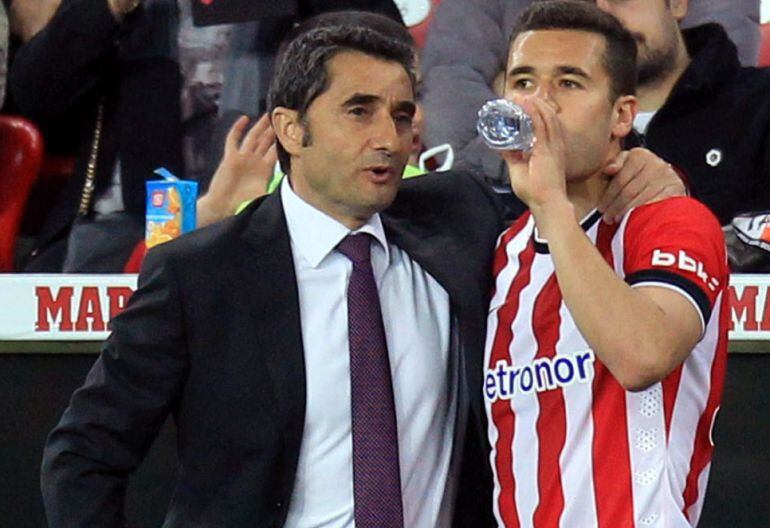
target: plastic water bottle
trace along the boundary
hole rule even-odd
[[[484,104],[478,113],[477,131],[490,148],[498,150],[509,150],[530,151],[533,145],[534,137],[531,119],[519,105],[505,99],[495,99]]]

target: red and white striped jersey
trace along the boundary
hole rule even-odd
[[[695,527],[701,511],[713,449],[711,430],[721,397],[726,363],[728,313],[724,294],[729,278],[723,236],[718,222],[704,206],[688,198],[676,198],[636,208],[615,225],[606,225],[595,211],[581,225],[614,272],[632,286],[651,285],[674,289],[691,301],[701,315],[704,329],[701,339],[682,365],[660,382],[641,392],[627,392],[594,354],[576,326],[563,301],[546,243],[539,241],[532,216],[527,213],[500,236],[494,260],[495,291],[489,307],[483,391],[489,423],[490,458],[495,478],[494,510],[499,526],[580,528]]]

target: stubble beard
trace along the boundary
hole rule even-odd
[[[677,50],[676,35],[669,33],[665,43],[656,49],[652,49],[646,46],[647,41],[643,35],[637,34],[633,34],[639,50],[639,59],[637,71],[637,81],[639,87],[653,86],[663,80],[676,69],[677,57]]]

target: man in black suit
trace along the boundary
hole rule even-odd
[[[112,334],[82,388],[77,391],[46,446],[42,471],[43,494],[51,527],[121,526],[127,477],[138,466],[169,412],[178,427],[179,478],[164,527],[339,526],[447,526],[454,510],[456,526],[484,526],[488,515],[488,488],[457,494],[466,474],[486,481],[486,461],[468,450],[479,442],[471,431],[479,431],[481,356],[492,243],[501,229],[501,212],[484,186],[469,176],[447,174],[422,178],[399,186],[412,141],[414,82],[411,48],[370,28],[337,26],[310,30],[291,43],[272,83],[270,108],[284,171],[290,175],[279,192],[257,201],[241,215],[156,248],[147,255],[137,291],[125,311],[112,322]],[[367,525],[360,508],[381,508],[384,496],[359,500],[354,439],[356,399],[367,397],[351,393],[353,332],[348,333],[348,287],[356,268],[339,249],[350,233],[370,237],[370,270],[379,294],[396,423],[401,519]],[[470,498],[470,503],[455,503],[455,496]],[[369,377],[363,387],[380,385]]]

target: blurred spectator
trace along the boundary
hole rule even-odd
[[[687,12],[687,1],[667,2],[659,0],[638,5],[602,0],[596,4],[617,17],[636,37],[639,45],[639,110],[634,126],[636,133],[626,145],[643,145],[683,170],[689,180],[692,194],[707,205],[725,226],[739,213],[770,208],[770,70],[740,66],[735,47],[719,24],[707,24],[681,31],[679,24]]]
[[[9,41],[9,23],[4,4],[0,2],[0,107],[2,107],[5,99],[6,83],[7,68]]]
[[[242,203],[253,200],[267,193],[269,181],[273,174],[277,158],[274,133],[267,114],[263,114],[261,118],[246,132],[249,121],[246,116],[241,116],[233,125],[228,134],[221,163],[213,176],[207,192],[197,201],[197,226],[202,227],[232,215]]]
[[[143,237],[145,192],[144,183],[158,166],[164,166],[179,176],[203,179],[204,188],[210,168],[204,153],[212,134],[222,88],[226,61],[233,37],[231,26],[193,28],[189,0],[65,0],[47,25],[30,15],[21,32],[33,38],[18,50],[11,72],[11,88],[21,111],[45,128],[66,126],[67,135],[78,140],[75,175],[48,214],[39,234],[26,271],[119,272],[138,241]],[[315,9],[343,8],[360,2],[319,1]],[[390,0],[370,0],[362,3],[394,6]],[[59,0],[36,0],[56,4]]]
[[[530,0],[443,0],[434,17],[423,54],[424,92],[422,101],[426,117],[425,142],[428,147],[448,142],[454,147],[458,160],[482,173],[491,184],[501,192],[509,193],[507,177],[502,160],[477,137],[475,127],[477,111],[485,101],[496,97],[493,87],[496,77],[499,81],[506,62],[508,38],[516,18],[525,7],[530,4]],[[756,64],[759,41],[759,0],[741,0],[730,2],[719,0],[697,0],[692,3],[692,8],[685,25],[711,20],[723,23],[732,39],[737,43],[746,64]]]

